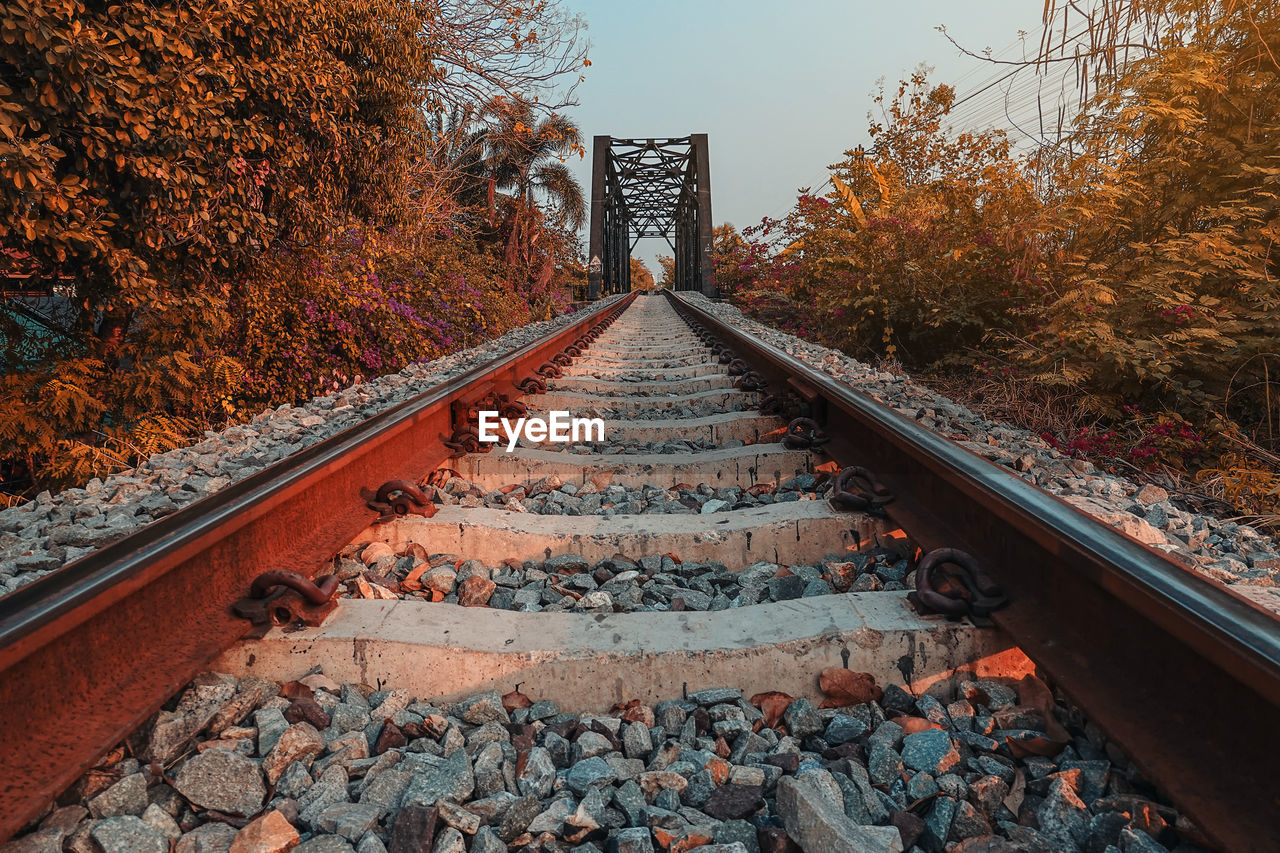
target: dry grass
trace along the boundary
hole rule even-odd
[[[1012,424],[1040,435],[1045,433],[1057,437],[1074,434],[1097,426],[1099,422],[1097,415],[1088,411],[1077,395],[1012,375],[974,372],[966,375],[940,374],[921,378],[929,386],[987,418]]]
[[[1140,467],[1116,456],[1089,457],[1098,467],[1123,475],[1136,482],[1159,484],[1190,510],[1229,521],[1239,521],[1259,527],[1274,535],[1280,534],[1280,457],[1243,434],[1234,432],[1215,435],[1209,443],[1218,457],[1211,463],[1188,471],[1164,463]],[[1101,426],[1101,421],[1079,395],[1012,375],[975,373],[960,375],[950,373],[920,377],[930,387],[987,418],[1012,424],[1039,435],[1049,435],[1061,442],[1084,431]],[[884,364],[877,367],[900,374],[902,368]]]

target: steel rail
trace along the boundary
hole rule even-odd
[[[1083,513],[1076,508],[780,350],[723,321],[692,302],[668,293],[677,310],[726,342],[777,389],[792,385],[813,393],[835,458],[870,468],[898,497],[888,508],[892,518],[922,547],[956,546],[976,555],[1010,595],[1011,605],[993,615],[995,621],[1194,823],[1205,839],[1226,850],[1256,849],[1261,840],[1280,838],[1280,787],[1275,784],[1275,761],[1280,755],[1280,620],[1260,606]]]
[[[1,843],[33,819],[51,799],[142,723],[217,655],[250,631],[250,624],[231,613],[231,604],[247,593],[254,578],[268,570],[285,569],[312,575],[374,519],[359,490],[398,478],[416,479],[448,457],[440,436],[450,434],[452,401],[466,400],[479,386],[517,395],[514,385],[606,316],[620,312],[634,296],[592,310],[552,336],[505,353],[294,454],[0,599],[0,836]]]

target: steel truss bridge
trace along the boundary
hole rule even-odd
[[[716,291],[712,253],[712,223],[707,134],[693,134],[687,137],[659,139],[619,139],[603,135],[594,137],[588,278],[588,298],[630,292],[630,254],[639,240],[648,237],[663,237],[671,248],[675,259],[674,282],[675,290],[696,290],[714,298]]]

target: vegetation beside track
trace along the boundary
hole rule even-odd
[[[290,403],[486,339],[562,308],[580,262],[576,233],[586,205],[564,162],[584,152],[576,126],[559,114],[588,63],[581,24],[554,3],[424,4],[412,0],[197,2],[123,0],[108,7],[76,0],[29,0],[0,10],[0,415],[0,482],[9,502],[102,476],[278,404]]]
[[[1097,4],[1098,24],[1080,41],[1048,39],[1042,61],[1076,61],[1091,82],[1074,123],[1049,144],[1016,147],[1004,132],[950,127],[955,90],[930,82],[926,69],[875,97],[869,148],[848,151],[819,191],[802,190],[791,212],[737,232],[731,225],[717,231],[717,269],[722,292],[752,316],[867,360],[903,367],[973,407],[1034,429],[1064,450],[1121,468],[1156,473],[1219,511],[1280,520],[1280,268],[1274,248],[1280,233],[1279,169],[1274,154],[1280,139],[1280,17],[1274,4],[1164,0],[1108,0]],[[1120,61],[1121,44],[1150,44]]]

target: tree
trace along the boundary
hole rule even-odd
[[[569,156],[584,154],[579,128],[563,115],[552,114],[540,118],[534,103],[519,97],[498,97],[487,103],[484,114],[494,122],[486,134],[487,158],[493,216],[501,218],[501,232],[505,238],[505,262],[535,299],[546,298],[558,260],[564,258],[564,232],[578,230],[586,218],[586,202],[581,188],[564,161]]]
[[[675,261],[673,256],[659,255],[657,259],[662,273],[661,279],[656,284],[658,289],[674,289],[674,279]]]
[[[882,87],[875,100],[882,114],[870,122],[871,148],[851,150],[832,168],[832,190],[824,196],[802,190],[795,207],[780,221],[767,220],[745,232],[750,242],[738,245],[727,230],[720,239],[732,295],[758,313],[797,331],[817,333],[827,342],[865,358],[892,357],[918,367],[966,357],[992,333],[1021,331],[1031,307],[1042,301],[1040,242],[1035,235],[1039,208],[1032,181],[1001,132],[957,133],[945,121],[955,94],[948,86],[931,86],[923,67],[889,94]]]
[[[1108,2],[1097,6],[1102,25],[1085,62],[1095,74],[1092,93],[1065,144],[1043,156],[1056,184],[1045,228],[1061,242],[1066,263],[1045,323],[1030,339],[1022,355],[1042,379],[1085,390],[1096,409],[1115,415],[1127,404],[1191,412],[1221,409],[1230,395],[1235,415],[1255,424],[1274,423],[1266,398],[1274,393],[1266,357],[1280,339],[1280,263],[1273,248],[1280,235],[1279,169],[1274,154],[1280,144],[1280,73],[1273,47],[1280,44],[1280,20],[1272,4],[1167,2]],[[1131,29],[1144,31],[1151,21],[1161,22],[1158,41],[1122,62],[1117,42]]]
[[[716,284],[722,297],[728,298],[751,281],[748,244],[730,222],[713,228],[713,264]],[[656,287],[661,288],[674,288],[675,262],[673,256],[659,255],[658,260],[662,276]]]
[[[511,190],[514,198],[523,203],[524,210],[533,210],[540,200],[556,226],[582,227],[586,213],[586,201],[582,190],[565,163],[566,157],[585,154],[578,126],[565,116],[553,114],[539,119],[534,103],[517,96],[496,98],[487,104],[486,115],[496,122],[487,134],[488,152],[487,163],[491,178],[498,190]]]
[[[580,16],[569,15],[555,0],[535,0],[529,4],[512,0],[435,0],[430,5],[434,13],[425,20],[424,36],[432,51],[432,67],[442,83],[432,89],[432,107],[468,109],[496,98],[526,100],[538,112],[553,112],[573,104],[573,91],[583,78],[582,71],[592,63],[587,59],[586,24]],[[562,90],[564,78],[572,79]]]
[[[345,215],[395,217],[394,190],[400,171],[395,157],[414,126],[414,105],[434,76],[418,37],[426,10],[405,0],[371,0],[334,6],[294,0],[254,0],[240,4],[125,1],[108,7],[37,0],[5,7],[0,16],[0,117],[0,245],[29,253],[47,278],[67,276],[74,282],[73,304],[81,307],[78,341],[55,362],[22,377],[5,377],[0,436],[6,448],[23,447],[75,480],[95,464],[98,440],[114,443],[117,458],[175,441],[193,422],[224,417],[216,390],[230,385],[239,368],[214,348],[228,321],[222,306],[253,261],[273,242],[313,240]]]
[[[713,258],[715,282],[721,298],[729,298],[750,282],[750,250],[746,242],[731,222],[713,228]]]
[[[630,260],[630,282],[632,291],[643,291],[648,292],[655,289],[655,282],[653,274],[643,260],[632,256]]]
[[[31,265],[42,280],[66,282],[80,321],[63,346],[0,377],[0,458],[21,460],[42,487],[84,481],[246,414],[243,406],[292,401],[341,377],[387,369],[439,347],[453,347],[528,316],[508,282],[542,281],[546,252],[526,251],[517,277],[483,243],[462,238],[486,220],[484,182],[476,194],[475,118],[483,98],[520,91],[530,99],[523,114],[546,126],[551,104],[566,101],[586,64],[581,22],[564,15],[556,2],[364,0],[333,5],[307,0],[146,0],[122,0],[107,7],[78,0],[28,0],[0,7],[0,252]],[[517,193],[529,221],[539,220],[543,190],[559,199],[547,225],[521,241],[563,251],[566,240],[554,224],[576,220],[575,203],[550,168],[531,172],[535,193]],[[284,322],[309,299],[323,320]],[[22,347],[7,324],[5,347]],[[459,309],[457,299],[468,299],[482,313]],[[362,315],[386,322],[366,329]]]

